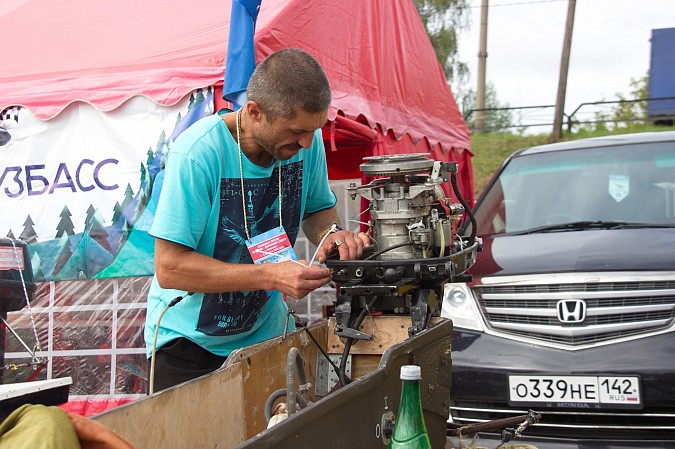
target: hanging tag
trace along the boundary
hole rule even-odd
[[[250,241],[246,241],[246,245],[255,264],[274,263],[297,259],[288,237],[282,226],[271,230],[254,237],[252,237]]]
[[[614,198],[617,203],[622,201],[630,192],[630,177],[626,175],[622,175],[610,174],[609,177],[608,193]]]
[[[0,270],[24,270],[24,266],[23,251],[21,248],[14,249],[10,247],[0,247]],[[17,257],[17,253],[19,254]]]

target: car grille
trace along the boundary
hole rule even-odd
[[[527,441],[527,436],[539,436],[564,438],[613,439],[629,441],[644,440],[672,440],[675,436],[675,414],[670,410],[651,409],[647,410],[621,412],[616,410],[608,411],[582,411],[578,410],[562,411],[545,411],[534,409],[542,414],[539,423],[528,428],[524,433],[523,442]],[[452,402],[450,409],[452,426],[461,426],[527,414],[527,410],[510,408],[507,404],[493,404],[469,402]]]
[[[662,332],[673,324],[675,317],[675,273],[642,274],[628,273],[590,273],[577,274],[572,273],[560,275],[539,275],[485,278],[473,288],[485,319],[490,328],[497,331],[555,344],[578,346],[598,343]],[[558,303],[562,301],[583,301],[586,307],[584,320],[577,322],[564,322],[559,318]]]

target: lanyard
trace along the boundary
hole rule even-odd
[[[247,218],[245,196],[245,191],[243,171],[242,151],[240,144],[241,120],[241,109],[239,109],[236,114],[236,122],[237,144],[239,152],[240,177],[241,181],[244,226],[248,242],[251,241],[248,227]],[[283,228],[282,217],[282,192],[281,188],[282,174],[282,170],[281,161],[278,161],[278,189],[279,221],[279,228]]]

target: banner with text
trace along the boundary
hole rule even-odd
[[[197,90],[172,107],[161,106],[144,97],[134,97],[113,111],[103,112],[86,103],[73,103],[52,120],[40,121],[28,109],[17,107],[3,113],[0,124],[10,134],[10,140],[0,147],[0,235],[20,239],[28,243],[35,281],[67,280],[150,275],[153,271],[153,240],[148,234],[159,194],[165,161],[174,139],[194,121],[213,112],[212,89]]]

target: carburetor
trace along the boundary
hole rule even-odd
[[[346,261],[330,259],[326,262],[339,289],[335,310],[337,336],[355,339],[371,339],[372,337],[359,331],[360,323],[367,312],[381,312],[385,314],[410,314],[412,323],[407,333],[412,336],[428,326],[430,317],[440,315],[443,285],[459,276],[473,264],[478,246],[474,239],[464,242],[453,233],[456,224],[465,212],[470,213],[469,207],[461,196],[456,181],[457,164],[453,162],[442,162],[429,159],[426,153],[366,157],[360,167],[363,174],[376,179],[363,186],[351,185],[348,190],[354,200],[358,194],[369,201],[370,220],[368,232],[373,240],[373,252],[365,255],[362,260]],[[448,181],[449,174],[452,181],[452,187],[461,204],[452,203],[446,199],[441,184]]]

